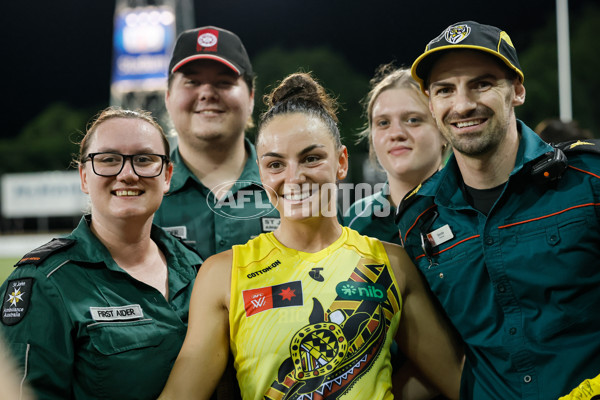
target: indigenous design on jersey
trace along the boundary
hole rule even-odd
[[[280,366],[277,378],[265,394],[264,398],[269,400],[292,399],[337,399],[342,395],[364,374],[369,370],[379,355],[386,337],[392,318],[396,311],[389,301],[375,300],[373,296],[374,291],[369,292],[365,289],[366,294],[362,299],[358,290],[350,291],[353,296],[338,296],[325,312],[319,299],[313,298],[313,308],[306,326],[297,331],[289,346],[290,356]],[[389,269],[383,264],[367,264],[363,258],[350,277],[348,282],[372,283],[394,297],[396,304],[400,304],[399,294],[389,273]],[[354,290],[357,285],[347,285]]]
[[[307,253],[286,247],[278,241],[273,233],[262,234],[245,244],[233,247],[230,310],[230,346],[243,399],[292,400],[342,399],[357,400],[372,398],[387,400],[392,398],[390,347],[399,324],[402,304],[399,290],[385,248],[379,240],[362,235],[344,226],[341,236],[327,248],[315,253]]]

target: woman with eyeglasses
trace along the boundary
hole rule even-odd
[[[3,295],[1,327],[12,353],[23,369],[23,377],[41,399],[155,399],[161,391],[185,337],[191,291],[201,258],[173,236],[152,224],[153,216],[169,187],[173,167],[168,159],[169,144],[161,128],[148,113],[109,108],[100,113],[88,129],[80,145],[78,163],[82,191],[89,195],[92,211],[83,217],[75,230],[66,237],[55,239],[25,255],[0,290]]]

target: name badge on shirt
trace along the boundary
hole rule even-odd
[[[143,312],[139,304],[133,304],[131,305],[122,306],[116,307],[90,307],[90,311],[92,318],[96,321],[125,321],[143,318]]]
[[[279,226],[280,224],[280,218],[276,217],[261,217],[261,225],[262,231],[263,233],[275,231]]]
[[[185,226],[174,226],[170,227],[162,227],[163,229],[164,230],[173,235],[178,237],[183,240],[187,240],[187,227]]]
[[[427,239],[432,245],[434,247],[444,243],[452,239],[454,236],[448,224],[447,224],[427,234]]]

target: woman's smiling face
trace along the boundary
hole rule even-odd
[[[164,165],[161,174],[152,178],[141,178],[134,172],[131,159],[127,159],[122,169],[118,175],[109,177],[100,176],[95,174],[92,167],[92,163],[89,159],[80,166],[81,188],[84,193],[89,194],[92,206],[92,215],[98,218],[102,217],[107,218],[111,217],[124,218],[135,216],[151,216],[161,204],[163,195],[168,191],[172,172],[172,164]],[[123,154],[156,154],[165,155],[166,150],[160,132],[146,121],[134,118],[112,118],[98,125],[87,148],[87,154],[101,152],[111,152]]]
[[[335,189],[337,181],[345,178],[348,167],[348,161],[346,147],[336,148],[335,141],[327,126],[319,118],[302,113],[279,114],[262,127],[257,144],[258,163],[262,183],[277,193],[278,199],[270,199],[284,218],[293,219],[301,219],[321,216],[332,207],[332,200],[335,201]]]

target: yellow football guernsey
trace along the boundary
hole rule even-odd
[[[368,399],[372,400],[391,399],[391,378],[390,347],[400,319],[401,297],[383,245],[379,240],[362,235],[344,226],[342,235],[330,246],[316,253],[305,253],[285,247],[270,233],[262,234],[245,244],[233,247],[233,262],[230,313],[230,342],[243,399]]]

